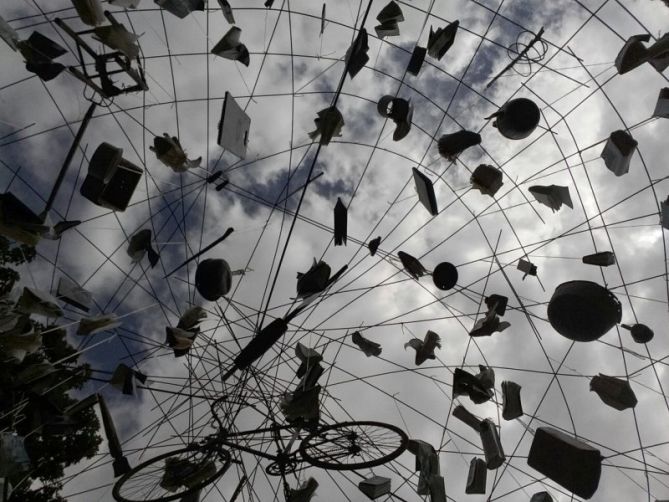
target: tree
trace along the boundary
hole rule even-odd
[[[78,401],[68,396],[68,390],[81,388],[91,374],[88,364],[76,365],[76,356],[63,363],[54,365],[58,369],[54,376],[49,378],[48,386],[54,388],[46,393],[35,393],[28,389],[23,390],[21,397],[29,401],[22,413],[27,418],[16,424],[16,431],[23,436],[28,436],[25,445],[33,466],[31,477],[49,485],[57,484],[64,474],[64,468],[77,463],[84,458],[90,458],[97,452],[101,439],[97,434],[100,425],[93,408],[87,408],[69,418],[76,424],[64,434],[55,434],[51,432],[52,427],[46,427],[47,432],[34,430],[44,426],[44,421],[49,419],[49,415],[54,409],[56,414]],[[27,356],[17,370],[20,371],[20,367],[47,361],[54,363],[76,352],[67,342],[65,330],[57,330],[44,335],[42,352]]]
[[[38,351],[28,355],[21,362],[11,359],[0,364],[0,429],[14,431],[20,436],[26,437],[25,445],[32,467],[26,475],[12,477],[10,481],[15,488],[10,500],[19,502],[60,502],[65,500],[59,495],[64,469],[96,454],[102,440],[98,433],[100,425],[94,410],[88,407],[69,416],[62,413],[66,408],[78,402],[67,394],[74,389],[81,389],[90,377],[90,365],[79,363],[76,351],[67,341],[65,330],[53,326],[45,327],[31,320],[35,330],[43,332],[42,345]],[[5,237],[0,237],[0,295],[9,293],[20,278],[19,274],[13,267],[31,261],[35,255],[34,248],[24,245],[12,245]],[[19,376],[25,369],[49,362],[55,371],[30,383],[22,382]]]
[[[10,292],[14,285],[20,278],[18,272],[13,268],[5,265],[12,265],[16,266],[32,261],[36,254],[34,247],[28,246],[24,244],[11,246],[9,240],[3,236],[0,236],[0,296],[4,295]]]
[[[16,492],[12,494],[11,501],[18,500],[22,502],[68,502],[65,498],[61,497],[58,493],[60,486],[42,486],[42,487],[27,491],[23,491],[19,488]]]

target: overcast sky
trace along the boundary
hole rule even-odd
[[[605,458],[599,489],[591,501],[669,499],[669,446],[666,360],[668,355],[666,250],[657,210],[669,191],[665,151],[669,128],[665,119],[650,119],[665,77],[648,64],[619,77],[612,62],[629,36],[646,33],[657,39],[669,24],[669,10],[661,1],[399,0],[404,16],[399,36],[378,40],[373,29],[384,1],[374,0],[365,26],[369,34],[369,63],[353,80],[347,77],[337,104],[345,122],[341,136],[319,151],[309,137],[317,112],[330,105],[344,68],[343,58],[361,23],[368,2],[328,0],[325,33],[320,36],[322,2],[277,0],[269,11],[260,0],[230,2],[250,55],[249,67],[207,53],[230,28],[216,3],[181,20],[146,0],[136,10],[114,11],[117,20],[139,35],[149,91],[121,96],[96,110],[50,216],[83,221],[60,241],[39,243],[37,260],[21,273],[24,283],[53,291],[60,275],[68,275],[94,294],[97,312],[126,314],[122,328],[81,339],[72,325],[70,336],[103,381],[120,361],[148,374],[150,390],[129,398],[100,382],[92,382],[81,395],[101,390],[108,399],[131,465],[212,432],[207,402],[238,383],[235,375],[223,389],[220,378],[261,321],[285,315],[295,296],[296,273],[307,271],[315,257],[347,271],[326,296],[294,321],[285,337],[259,363],[261,383],[248,385],[250,394],[263,389],[276,414],[281,393],[296,385],[294,347],[298,341],[323,353],[322,421],[373,420],[394,424],[437,448],[449,500],[529,500],[533,493],[548,490],[556,501],[579,500],[529,467],[526,458],[537,427],[556,427],[597,447]],[[91,92],[66,72],[46,84],[25,70],[21,55],[1,44],[0,182],[39,214],[86,110]],[[597,342],[574,343],[559,335],[547,322],[546,305],[558,284],[579,278],[606,285],[622,302],[622,322],[648,324],[656,335],[647,346],[635,344],[628,331],[615,327]],[[103,140],[124,150],[124,158],[144,168],[144,175],[125,213],[97,207],[78,194],[92,153]],[[68,0],[5,0],[0,14],[25,39],[34,29],[71,49],[75,46],[52,22],[59,16],[77,30],[85,29]],[[489,470],[486,495],[464,495],[470,458],[483,455],[478,435],[449,414],[456,404],[497,422],[508,462],[495,472]],[[192,263],[165,280],[164,275],[232,227],[235,232],[203,257],[227,259],[232,269],[253,269],[233,281],[233,293],[215,303],[200,297],[193,285],[196,266]],[[63,493],[72,501],[111,500],[112,463],[104,443],[99,456],[72,469]],[[485,119],[512,97],[532,98],[542,111],[541,124],[528,139],[508,141]],[[247,155],[242,161],[216,144],[217,127],[226,90],[252,119]],[[467,397],[451,400],[453,369],[461,366],[476,374],[480,363],[495,368],[497,392],[492,402],[475,406]],[[188,357],[176,358],[164,342],[165,332],[190,305],[202,305],[210,314]],[[366,500],[355,484],[370,471],[335,473],[309,467],[299,473],[299,482],[312,475],[320,484],[315,501]],[[429,30],[460,20],[454,45],[440,61],[428,57],[418,77],[404,73],[414,45],[426,46]],[[628,379],[639,401],[634,410],[614,411],[589,390],[589,378],[599,373]],[[616,178],[599,156],[611,131],[628,128],[639,144],[626,175]],[[177,136],[190,157],[203,156],[202,168],[178,175],[159,162],[148,147],[163,133]],[[238,500],[283,500],[280,479],[263,475],[268,461],[242,455],[249,480]],[[471,339],[467,333],[486,311],[481,299],[493,292],[509,297],[508,330],[486,338]],[[428,274],[418,282],[402,271],[397,251],[416,256],[429,271],[445,260],[458,266],[459,282],[451,291],[438,291]],[[506,72],[488,89],[485,85],[510,62],[506,48],[543,28],[546,51],[543,61]],[[407,453],[373,473],[390,477],[397,500],[419,500],[413,454]],[[412,130],[404,140],[393,142],[394,124],[377,114],[376,103],[386,93],[411,100],[414,110]],[[125,252],[128,237],[141,228],[151,228],[162,258],[158,266],[133,265]],[[435,140],[463,128],[480,132],[483,141],[451,162],[439,156]],[[494,199],[470,188],[470,173],[482,162],[502,169],[504,184]],[[530,185],[567,185],[574,205],[555,212],[533,200]],[[501,418],[501,381],[519,383],[525,417],[509,422]],[[403,345],[413,337],[422,339],[429,328],[442,338],[436,359],[415,367],[413,350]],[[411,168],[416,166],[434,182],[439,214],[433,218],[417,199]],[[348,245],[333,247],[333,209],[339,196],[348,209]],[[233,468],[203,497],[203,501],[229,500],[242,474]],[[384,348],[380,358],[366,358],[350,340],[357,329]],[[613,250],[618,264],[604,269],[580,262],[583,255]],[[261,416],[247,409],[234,424],[241,429],[261,426]],[[220,168],[230,183],[218,192],[203,179]],[[538,277],[525,277],[515,267],[521,257],[537,265]],[[319,178],[307,186],[295,226],[290,227],[311,167]],[[371,258],[365,244],[380,234],[380,252]],[[76,323],[82,314],[72,308],[62,323]],[[74,52],[60,58],[64,65],[76,64]]]

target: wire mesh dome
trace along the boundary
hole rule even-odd
[[[29,500],[27,492],[43,489],[73,502],[166,500],[212,502],[379,500],[669,500],[668,357],[667,321],[669,293],[665,234],[669,228],[669,186],[665,151],[669,128],[667,6],[661,0],[570,0],[540,3],[528,0],[217,0],[5,0],[0,7],[0,328],[0,464],[14,500]],[[603,327],[578,313],[599,300],[602,290],[618,299]],[[562,306],[556,324],[554,291],[574,282],[599,285]],[[555,463],[556,452],[590,461],[582,466]],[[129,248],[139,231],[146,239]]]

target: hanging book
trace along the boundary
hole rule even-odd
[[[222,110],[221,119],[218,125],[218,134],[217,141],[218,145],[229,151],[241,159],[246,159],[251,119],[245,112],[236,102],[230,93],[226,91]]]

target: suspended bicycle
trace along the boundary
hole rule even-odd
[[[219,426],[218,432],[208,436],[198,443],[154,457],[137,466],[119,479],[113,489],[113,497],[120,502],[164,502],[176,500],[200,490],[222,476],[233,462],[240,462],[233,459],[230,450],[248,453],[272,461],[265,469],[268,475],[282,477],[298,469],[301,461],[316,467],[331,470],[354,470],[375,467],[391,461],[398,457],[407,447],[408,437],[402,430],[392,425],[373,421],[359,421],[343,422],[320,426],[307,432],[298,425],[286,425],[276,424],[269,427],[234,432],[227,430],[215,412],[216,401],[212,405],[212,413]],[[275,454],[247,445],[255,439],[261,439],[268,433],[276,437],[283,431],[291,432],[286,448],[279,448]],[[295,450],[293,446],[299,438],[299,445]]]

